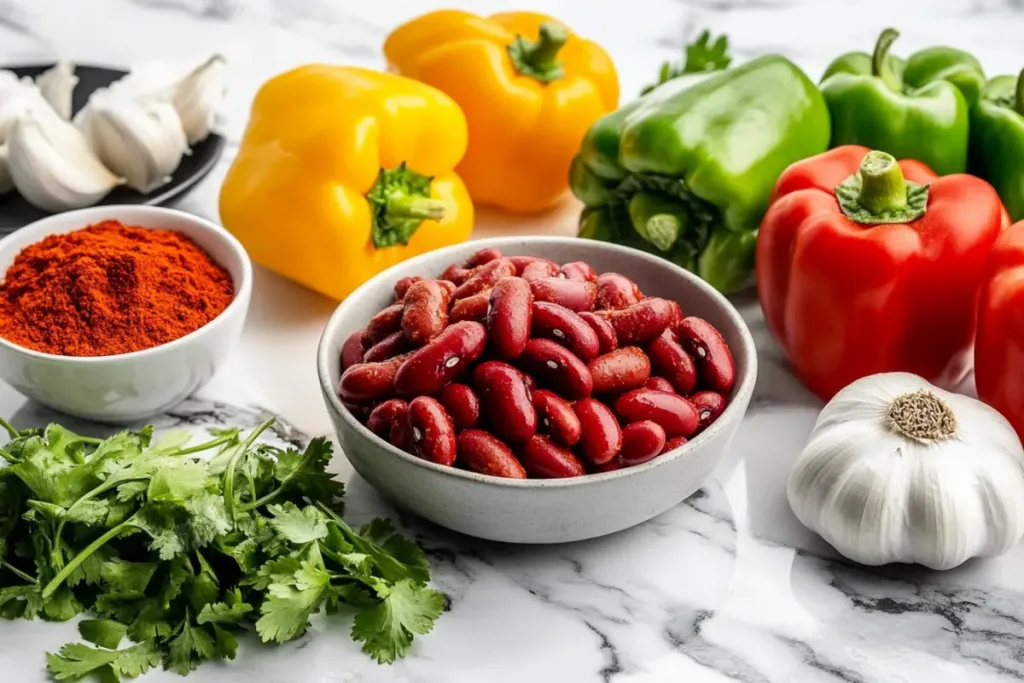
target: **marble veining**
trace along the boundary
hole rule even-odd
[[[357,522],[379,515],[391,516],[428,551],[436,585],[448,598],[447,613],[403,662],[383,668],[370,661],[350,642],[346,617],[316,618],[313,629],[299,641],[271,649],[246,637],[235,663],[204,666],[188,679],[197,683],[672,683],[1004,683],[1024,678],[1024,550],[939,573],[916,567],[867,568],[844,560],[794,519],[784,496],[791,462],[805,442],[821,404],[793,377],[764,325],[755,299],[750,293],[734,298],[758,341],[760,375],[750,409],[727,458],[702,490],[651,522],[606,538],[564,546],[522,547],[479,541],[450,532],[398,511],[358,478],[340,455],[331,466],[347,483],[346,514]],[[253,95],[264,80],[284,70],[312,60],[383,68],[380,44],[392,26],[442,3],[428,0],[0,0],[0,64],[66,59],[125,67],[144,59],[226,54],[233,73],[224,132],[229,141],[224,158],[207,180],[177,206],[216,221],[218,186],[238,148]],[[976,53],[991,74],[1018,72],[1021,66],[1024,0],[636,0],[454,0],[447,4],[484,13],[526,7],[556,15],[609,49],[619,69],[624,100],[653,79],[662,60],[680,61],[684,44],[706,28],[729,35],[736,62],[771,52],[786,53],[815,79],[839,51],[870,48],[880,28],[891,24],[904,32],[894,51],[901,55],[928,44],[951,43]],[[240,346],[228,365],[200,395],[153,421],[159,429],[255,426],[271,415],[281,415],[267,439],[299,445],[313,435],[331,432],[313,367],[317,339],[334,303],[256,267],[252,311]],[[0,681],[45,682],[43,653],[77,637],[72,623],[0,622]],[[544,215],[512,218],[485,208],[478,211],[476,236],[512,233],[572,234],[579,208],[571,201]],[[51,413],[0,384],[0,414],[25,427],[55,420],[91,435],[110,430]],[[145,681],[179,680],[159,671]]]

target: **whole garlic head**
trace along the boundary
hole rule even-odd
[[[843,555],[862,564],[917,563],[935,569],[953,568],[970,558],[1002,554],[1015,545],[1024,533],[1024,450],[1009,422],[992,408],[975,399],[941,390],[919,377],[905,373],[886,373],[863,378],[842,389],[823,409],[788,481],[788,499],[793,512],[803,524],[820,535]]]

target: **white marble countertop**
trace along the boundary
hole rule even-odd
[[[348,640],[345,618],[318,619],[304,639],[275,649],[246,640],[235,663],[205,665],[188,680],[275,683],[678,683],[826,683],[996,683],[1024,678],[1024,550],[941,574],[916,568],[865,569],[842,560],[794,519],[785,500],[784,482],[821,406],[789,373],[764,328],[756,304],[750,297],[737,299],[759,342],[761,373],[753,402],[726,462],[701,492],[649,523],[611,537],[562,547],[511,547],[460,537],[414,519],[401,519],[432,557],[435,583],[450,598],[450,610],[404,661],[387,668],[372,663]],[[121,67],[141,60],[224,52],[232,64],[227,154],[212,176],[178,206],[216,220],[218,186],[236,149],[255,88],[273,74],[311,60],[381,67],[380,43],[394,25],[438,3],[421,0],[0,0],[0,63],[28,63],[60,58]],[[1024,4],[1019,0],[518,0],[463,0],[447,3],[483,13],[525,7],[546,11],[609,48],[620,70],[625,98],[651,79],[663,59],[678,59],[683,44],[705,27],[729,34],[737,60],[775,51],[788,55],[816,78],[833,55],[851,49],[870,49],[880,28],[892,24],[904,32],[894,51],[900,55],[930,44],[951,43],[977,54],[991,74],[1018,71],[1024,58]],[[331,431],[314,372],[315,344],[334,303],[257,268],[253,304],[242,343],[229,364],[199,396],[160,422],[253,424],[269,410],[306,435]],[[77,638],[72,624],[0,623],[0,681],[26,683],[45,681],[43,651]],[[522,219],[482,212],[476,233],[572,233],[578,207],[571,202],[547,215]],[[348,515],[396,514],[338,457],[334,466],[349,482]],[[54,417],[0,385],[0,414],[25,427]],[[146,681],[176,681],[172,673],[148,674]]]

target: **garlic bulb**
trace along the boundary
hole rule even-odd
[[[792,510],[804,525],[820,535],[845,557],[870,566],[894,562],[918,563],[934,569],[950,569],[972,557],[997,555],[1008,551],[1024,535],[1024,450],[1009,422],[993,409],[975,399],[941,390],[919,377],[905,373],[886,373],[863,378],[842,389],[823,409],[789,479],[788,496]]]
[[[170,102],[130,98],[108,90],[93,96],[90,100],[88,115],[76,120],[99,159],[111,170],[124,178],[128,186],[143,193],[149,192],[166,183],[179,164],[188,147],[187,139],[177,112]]]
[[[65,120],[69,120],[71,116],[73,91],[79,80],[75,74],[75,66],[70,62],[62,61],[38,76],[35,81],[39,88],[43,97],[58,114]]]
[[[10,191],[14,188],[13,181],[10,175],[8,161],[8,149],[6,144],[0,145],[0,196]]]
[[[122,181],[105,168],[94,155],[79,131],[51,110],[48,115],[37,116],[34,112],[20,117],[12,128],[8,143],[8,166],[14,185],[26,200],[39,208],[53,212],[89,206],[100,200]]]
[[[214,55],[194,70],[185,78],[175,86],[172,102],[180,117],[190,144],[194,144],[206,139],[217,124],[226,98],[226,60],[220,55]]]

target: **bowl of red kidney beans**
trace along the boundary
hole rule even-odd
[[[322,392],[345,454],[359,474],[391,501],[449,529],[492,540],[522,543],[551,543],[581,540],[619,531],[661,514],[698,490],[723,457],[744,415],[756,380],[756,353],[750,331],[729,301],[694,275],[662,259],[621,246],[572,238],[518,237],[471,242],[435,251],[402,263],[374,277],[341,303],[325,329],[317,356]]]

